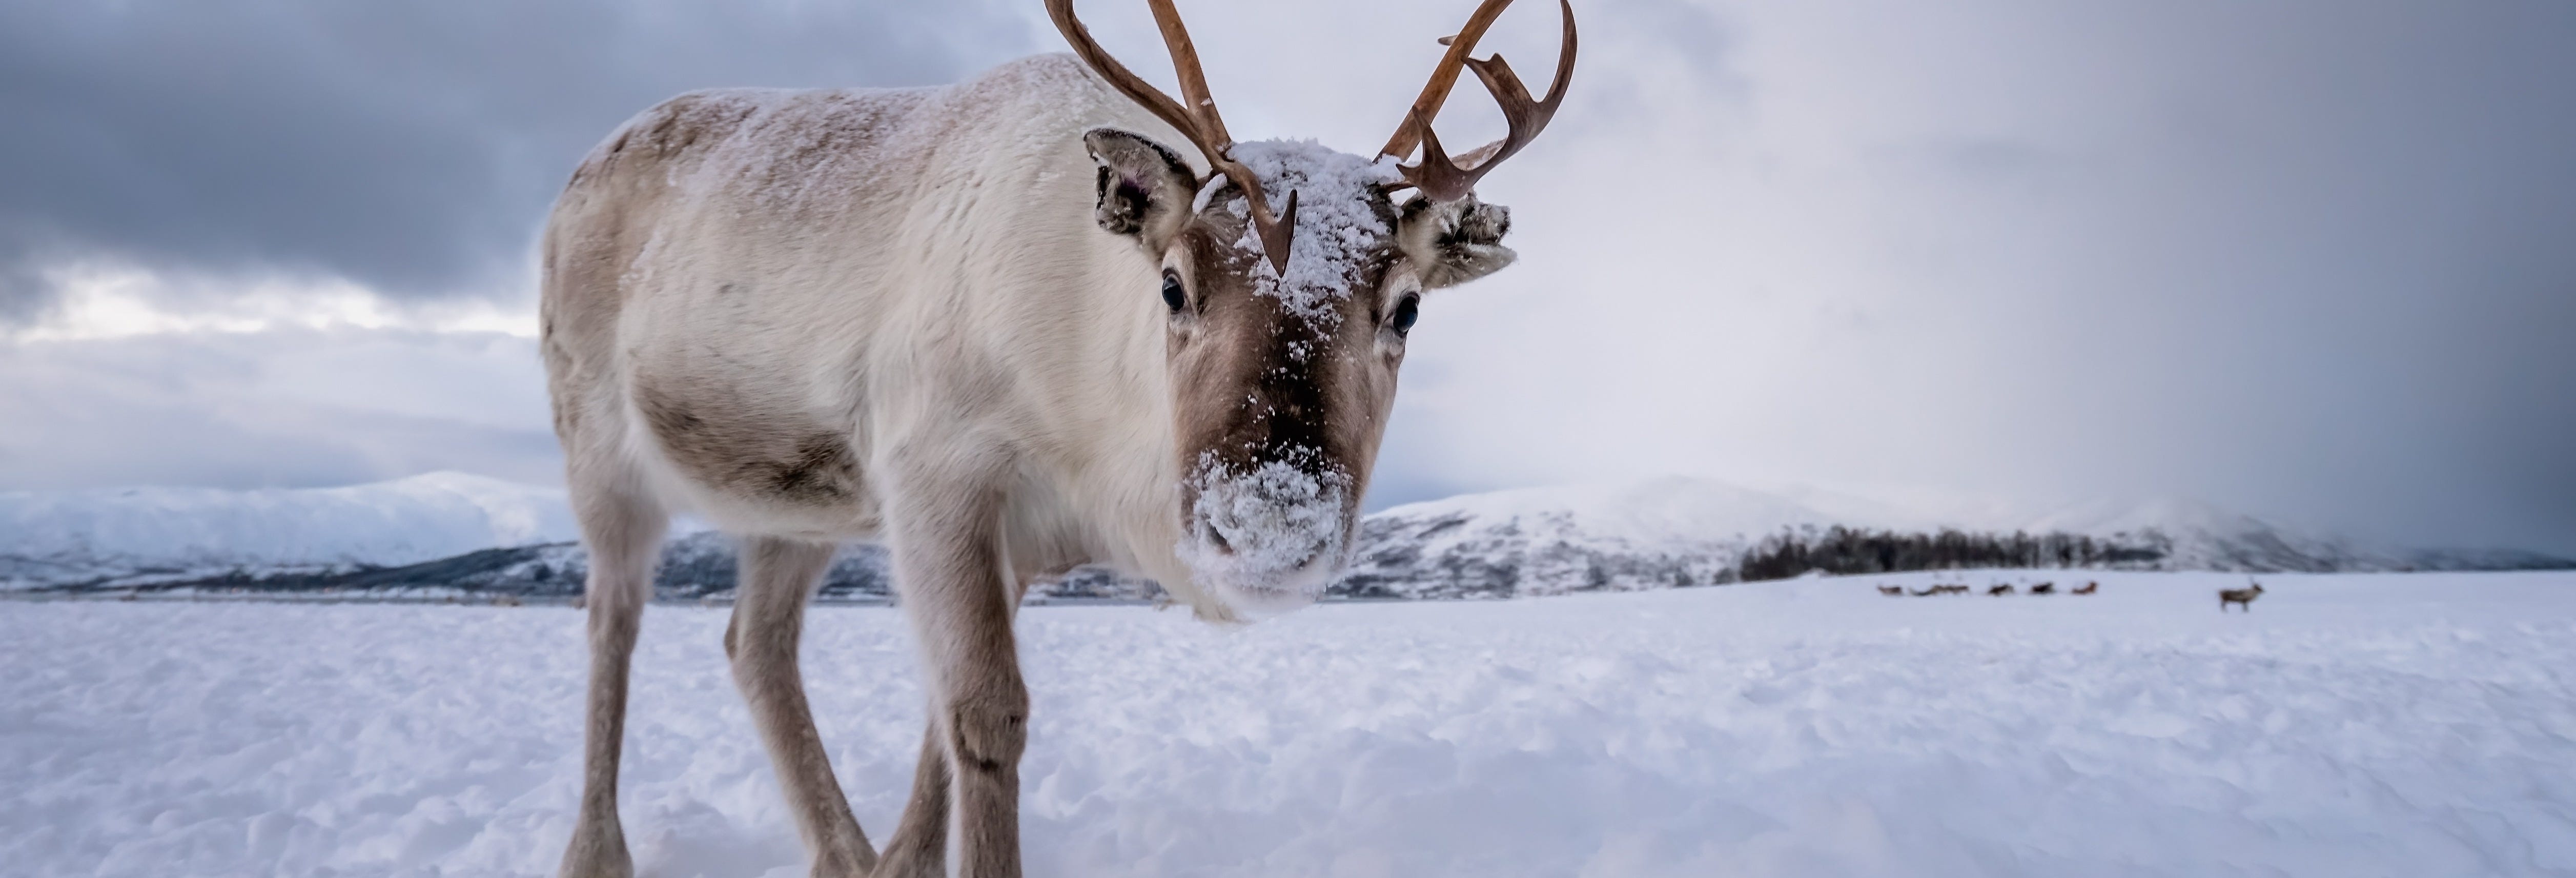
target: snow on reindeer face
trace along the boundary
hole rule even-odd
[[[1297,193],[1285,272],[1273,265],[1251,221],[1246,198],[1222,176],[1202,187],[1170,151],[1102,141],[1135,135],[1094,133],[1090,139],[1102,164],[1099,221],[1114,233],[1128,228],[1161,263],[1160,296],[1166,324],[1184,539],[1178,551],[1201,583],[1239,611],[1260,616],[1314,601],[1344,565],[1354,540],[1358,509],[1394,398],[1398,373],[1426,281],[1445,286],[1490,272],[1511,261],[1498,242],[1509,224],[1505,210],[1472,199],[1436,206],[1417,198],[1399,206],[1389,194],[1394,167],[1302,142],[1237,143],[1230,155],[1253,170],[1275,203]],[[1106,153],[1122,152],[1147,172],[1135,175]]]
[[[1257,614],[1295,608],[1318,598],[1348,557],[1360,501],[1382,434],[1420,291],[1408,272],[1396,272],[1395,231],[1398,215],[1383,187],[1395,178],[1390,168],[1309,144],[1245,143],[1232,154],[1259,175],[1274,203],[1293,190],[1298,198],[1285,274],[1273,267],[1250,221],[1247,200],[1229,183],[1218,182],[1203,191],[1193,217],[1164,256],[1164,284],[1178,286],[1178,309],[1168,300],[1170,369],[1181,480],[1182,555],[1202,582],[1240,609]]]

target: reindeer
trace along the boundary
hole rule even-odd
[[[1898,585],[1881,585],[1877,587],[1877,592],[1884,596],[1904,596],[1906,593],[1906,588]]]
[[[1929,596],[1946,593],[1946,587],[1936,584],[1920,590],[1916,590],[1909,592],[1913,596]]]
[[[1181,101],[1146,83],[1095,43],[1066,0],[1047,0],[1048,13],[1075,52],[1014,61],[954,86],[905,90],[733,90],[684,93],[633,118],[586,157],[557,201],[544,233],[541,344],[572,499],[591,558],[586,589],[590,667],[582,797],[561,870],[565,876],[628,876],[633,869],[615,806],[630,658],[669,514],[688,509],[741,538],[741,576],[724,646],[818,876],[941,876],[953,842],[960,876],[1019,875],[1018,794],[1031,705],[1013,642],[1014,613],[1030,582],[1088,562],[1153,579],[1206,620],[1253,620],[1312,603],[1345,564],[1421,297],[1507,267],[1508,210],[1476,199],[1475,183],[1543,131],[1567,92],[1577,47],[1571,7],[1562,0],[1562,53],[1545,99],[1535,99],[1501,57],[1471,58],[1474,45],[1510,0],[1483,0],[1375,160],[1304,143],[1231,141],[1171,0],[1148,0],[1179,77]],[[890,547],[899,603],[923,652],[930,716],[908,805],[882,851],[855,821],[816,732],[796,659],[804,610],[840,541],[881,539]],[[1503,107],[1507,136],[1452,159],[1431,128],[1460,72],[1471,70]]]
[[[2029,594],[2036,595],[2051,595],[2055,593],[2055,586],[2053,582],[2042,582],[2032,586],[2028,590]]]
[[[2013,585],[2009,584],[1996,584],[1989,588],[1987,592],[1990,596],[2007,596],[2015,594],[2015,589]]]
[[[2088,581],[2085,585],[2071,589],[2069,594],[2078,595],[2090,595],[2095,594],[2098,590],[2098,582],[2094,581]]]
[[[2250,603],[2265,591],[2259,582],[2252,582],[2247,589],[2226,589],[2218,592],[2223,613],[2231,603],[2241,606],[2245,612],[2250,613]]]

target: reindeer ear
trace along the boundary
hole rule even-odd
[[[1095,128],[1084,135],[1085,146],[1098,167],[1094,219],[1104,231],[1137,238],[1150,251],[1159,253],[1181,227],[1194,194],[1196,175],[1176,152],[1139,134],[1112,128]]]
[[[1454,286],[1486,276],[1511,264],[1518,255],[1500,243],[1510,226],[1508,207],[1480,202],[1471,195],[1452,201],[1436,201],[1418,196],[1404,204],[1399,222],[1399,246],[1415,265],[1425,289]]]

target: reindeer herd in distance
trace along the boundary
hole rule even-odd
[[[1923,589],[1911,591],[1900,585],[1881,585],[1877,587],[1879,593],[1886,596],[1931,596],[1971,593],[1972,587],[1965,584],[1935,584]],[[1993,596],[2004,596],[2018,593],[2014,584],[2006,583],[1995,583],[1985,590],[1987,594]],[[2042,582],[2029,586],[2029,595],[2049,595],[2058,593],[2054,582]],[[2090,595],[2098,592],[2099,582],[2088,581],[2085,585],[2069,589],[2067,593],[2077,595]]]
[[[1962,595],[1971,593],[1972,587],[1966,584],[1936,584],[1917,590],[1910,590],[1900,585],[1876,585],[1879,594],[1891,597],[1914,596]],[[2249,582],[2248,587],[2240,589],[2223,589],[2218,592],[2222,613],[2231,603],[2250,613],[2250,604],[2265,591],[2259,582]],[[2029,585],[2026,593],[2036,596],[2053,595],[2059,593],[2053,580]],[[1988,596],[2008,596],[2018,594],[2015,584],[1998,582],[1984,589]],[[2066,593],[2073,595],[2092,595],[2099,591],[2099,581],[2087,581],[2084,585],[2068,589]]]

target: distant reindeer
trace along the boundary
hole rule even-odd
[[[2029,589],[2029,593],[2035,595],[2049,595],[2055,593],[2055,587],[2053,582],[2043,582],[2033,586]]]
[[[1950,584],[1946,585],[1936,586],[1936,590],[1944,594],[1966,594],[1970,592],[1969,586],[1962,584]]]
[[[1910,592],[1911,596],[1928,596],[1945,593],[1945,586],[1937,585],[1933,585],[1923,589]]]
[[[1876,587],[1879,593],[1886,596],[1902,596],[1906,594],[1906,590],[1902,586],[1888,585],[1883,585]]]
[[[1987,593],[1991,596],[2005,596],[2015,594],[2014,586],[2010,584],[1996,584],[1989,589]]]
[[[2092,581],[2088,581],[2085,585],[2072,589],[2069,594],[2080,595],[2090,595],[2096,593],[2098,589],[2098,582]]]
[[[2230,603],[2242,606],[2245,612],[2250,612],[2250,603],[2264,592],[2264,588],[2258,583],[2253,583],[2248,588],[2221,590],[2219,594],[2223,613]]]
[[[1075,52],[1013,61],[959,85],[913,89],[697,91],[641,113],[590,153],[559,197],[543,236],[540,339],[572,502],[591,559],[586,586],[590,661],[582,791],[560,872],[574,878],[630,878],[633,866],[616,808],[631,659],[670,514],[686,511],[741,539],[739,583],[723,645],[816,876],[1015,878],[1021,874],[1020,797],[1032,707],[1012,624],[1030,584],[1086,563],[1152,579],[1203,618],[1249,621],[1314,602],[1346,564],[1422,297],[1509,265],[1507,209],[1475,198],[1476,182],[1532,142],[1567,95],[1576,47],[1571,5],[1561,2],[1560,59],[1546,98],[1536,98],[1500,56],[1470,57],[1508,0],[1484,0],[1461,27],[1386,147],[1362,157],[1303,142],[1233,142],[1172,0],[1148,0],[1180,85],[1176,99],[1108,55],[1061,0],[1044,8]],[[841,542],[884,541],[897,600],[918,645],[928,719],[909,798],[882,849],[860,829],[818,734],[797,661],[805,611]],[[1501,103],[1504,138],[1452,158],[1431,127],[1460,74],[1469,72]],[[1638,185],[1668,172],[1637,168],[1598,176],[1609,185]]]

